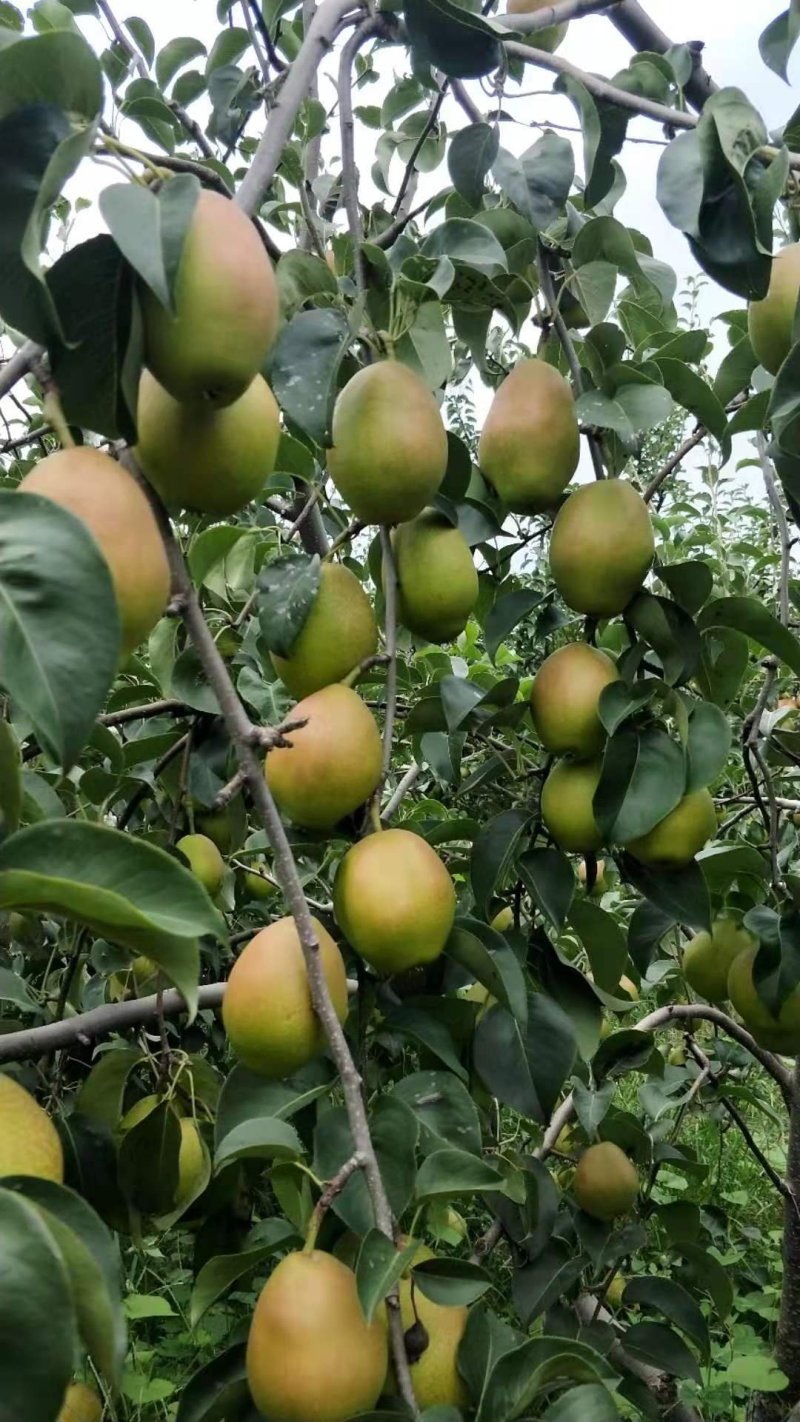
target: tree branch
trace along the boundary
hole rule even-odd
[[[609,10],[609,17],[614,25],[637,51],[649,51],[664,54],[673,46],[673,42],[646,13],[636,0],[624,0]],[[684,90],[685,96],[692,107],[701,110],[709,97],[718,87],[703,67],[699,50],[691,46],[695,60],[694,71]]]
[[[409,156],[395,201],[392,210],[392,217],[396,219],[402,211],[404,199],[415,170],[414,166],[425,142],[435,126],[449,88],[449,80],[445,77],[440,86],[438,94],[434,99],[430,107],[425,123]]]
[[[790,613],[789,585],[791,576],[791,540],[787,518],[777,485],[774,468],[768,454],[767,442],[763,432],[759,431],[756,438],[757,447],[761,469],[769,503],[776,523],[779,539],[781,558],[779,585],[779,619],[784,626],[788,625]]]
[[[422,766],[415,762],[405,772],[382,811],[380,816],[381,822],[387,822],[392,818],[402,801],[416,783],[422,772]]]
[[[42,358],[45,349],[32,341],[25,341],[0,369],[0,398],[10,392],[18,381],[28,374],[35,362]]]
[[[501,13],[491,16],[491,21],[509,31],[528,34],[592,14],[608,14],[611,18],[616,7],[622,4],[622,0],[561,0],[534,13],[518,14]]]
[[[366,290],[361,246],[363,234],[358,197],[359,176],[355,158],[355,129],[352,98],[352,68],[358,51],[369,38],[380,31],[382,24],[380,17],[374,16],[362,21],[343,48],[338,71],[337,90],[339,101],[343,199],[353,251],[354,276],[359,296],[365,298]]]
[[[384,724],[382,786],[390,769],[392,742],[397,700],[397,654],[396,641],[397,619],[397,573],[390,533],[387,527],[381,525],[380,534],[384,583],[385,618],[384,622],[386,654],[389,658],[386,681],[386,704]]]
[[[584,389],[582,371],[575,347],[559,307],[546,249],[540,240],[538,244],[537,262],[541,292],[547,305],[551,320],[567,361],[574,385],[576,398],[582,394]],[[585,433],[592,461],[595,478],[601,480],[605,478],[605,473],[600,443],[594,432],[587,430]]]
[[[710,1081],[717,1093],[721,1103],[741,1133],[748,1147],[776,1189],[786,1198],[792,1198],[786,1183],[770,1163],[756,1142],[746,1122],[732,1101],[722,1093],[720,1075],[715,1071],[710,1061],[691,1035],[687,1032],[685,1040],[687,1049],[701,1069],[701,1074]]]
[[[40,1026],[0,1035],[0,1062],[20,1061],[50,1054],[79,1041],[87,1041],[140,1026],[156,1017],[158,1012],[158,993],[148,996],[100,1006],[84,1013]],[[226,983],[199,986],[198,1001],[200,1010],[215,1009],[222,1004]],[[164,1016],[180,1015],[188,1010],[182,994],[176,989],[166,989],[161,996]]]

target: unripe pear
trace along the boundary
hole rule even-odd
[[[103,1411],[103,1403],[95,1389],[82,1382],[72,1384],[68,1387],[57,1422],[101,1422]]]
[[[621,1306],[626,1283],[625,1277],[618,1274],[613,1277],[605,1291],[605,1303],[614,1310]]]
[[[399,828],[371,834],[346,852],[335,878],[333,896],[336,919],[351,946],[379,973],[395,974],[435,960],[442,951],[452,928],[456,903],[455,889],[450,875],[436,852],[420,836]]]
[[[428,509],[413,520],[400,524],[392,536],[397,578],[397,609],[399,621],[414,634],[435,643],[451,642],[463,631],[477,600],[479,589],[478,577],[469,547],[461,532],[436,510]]]
[[[723,1002],[727,997],[729,972],[734,961],[739,954],[756,945],[753,936],[733,919],[721,917],[713,921],[711,933],[704,931],[698,932],[687,945],[683,954],[682,967],[685,978],[697,994],[712,1003]]]
[[[573,1191],[580,1208],[595,1219],[606,1222],[627,1214],[632,1209],[638,1195],[639,1178],[635,1167],[621,1149],[614,1142],[604,1141],[588,1147],[579,1160],[573,1182]]]
[[[280,417],[277,403],[266,381],[258,374],[238,399],[220,410],[209,404],[184,405],[175,400],[150,372],[144,369],[140,383],[137,420],[138,440],[135,452],[145,476],[169,508],[184,508],[217,515],[227,515],[238,511],[258,495],[275,466],[280,436]]]
[[[62,1183],[64,1174],[63,1152],[59,1136],[50,1118],[29,1092],[8,1075],[0,1074],[0,1178],[13,1175],[27,1175]]]
[[[592,802],[600,777],[601,761],[574,762],[564,759],[553,766],[544,783],[541,796],[541,814],[543,822],[558,846],[568,852],[585,854],[596,851],[602,845],[602,836],[594,817]]]
[[[620,679],[613,661],[603,652],[585,642],[576,642],[560,648],[545,659],[535,676],[530,695],[531,710],[535,728],[545,749],[556,754],[570,753],[580,758],[596,756],[602,749],[607,736],[598,713],[599,698],[604,688]]]
[[[526,37],[533,46],[551,53],[555,51],[563,41],[569,27],[567,21],[559,24],[543,28],[532,32]],[[507,14],[524,14],[535,13],[552,4],[554,0],[508,0]]]
[[[748,1029],[762,1046],[781,1055],[796,1055],[800,1050],[800,986],[795,987],[783,1003],[777,1018],[759,997],[753,975],[753,967],[758,950],[757,944],[737,955],[730,968],[728,979],[728,997]]]
[[[513,908],[509,905],[505,905],[494,915],[490,922],[490,927],[499,932],[505,932],[514,927],[514,913]]]
[[[669,1065],[679,1067],[685,1065],[686,1059],[686,1052],[682,1046],[676,1045],[670,1049],[667,1059]]]
[[[800,243],[795,242],[780,249],[773,259],[769,287],[764,299],[750,303],[748,315],[749,336],[755,354],[761,365],[775,376],[792,346],[795,315],[800,293]]]
[[[579,433],[571,388],[559,371],[542,359],[520,360],[497,390],[485,420],[478,447],[478,461],[483,474],[510,510],[520,513],[540,513],[555,504],[574,474],[579,460]]]
[[[195,833],[184,836],[177,841],[176,848],[188,862],[190,869],[211,897],[215,896],[221,887],[225,871],[225,865],[219,850],[210,838],[202,834]]]
[[[265,877],[267,868],[264,861],[252,864],[251,869],[242,872],[242,882],[246,897],[252,900],[263,901],[269,900],[279,891],[277,885],[270,879]]]
[[[447,467],[448,453],[447,437],[436,400],[418,374],[395,360],[374,363],[358,371],[339,393],[334,409],[332,425],[333,446],[328,452],[328,469],[336,487],[356,517],[367,523],[394,524],[416,517],[432,499],[438,490]]]
[[[308,615],[286,658],[271,653],[273,665],[290,693],[297,698],[306,697],[328,685],[342,680],[362,662],[376,653],[378,630],[372,605],[360,581],[351,570],[338,563],[322,564],[319,589]]]
[[[259,370],[278,330],[279,296],[272,265],[254,224],[232,200],[206,189],[199,195],[182,251],[173,293],[174,310],[169,312],[149,289],[142,289],[146,365],[177,401],[227,406],[242,396]]]
[[[196,1194],[206,1174],[206,1157],[201,1136],[196,1122],[187,1116],[179,1121],[181,1136],[178,1161],[178,1182],[176,1194],[176,1204],[187,1201]]]
[[[69,510],[85,524],[106,560],[114,586],[121,627],[121,655],[128,655],[149,635],[164,610],[169,597],[170,574],[163,542],[153,513],[141,487],[119,463],[97,449],[83,446],[54,452],[39,463],[20,483],[19,490],[41,495]]]
[[[628,852],[641,863],[648,866],[665,868],[678,867],[689,863],[715,833],[717,825],[713,799],[707,788],[688,793],[671,812],[646,834],[630,842],[626,847]]]
[[[222,1006],[223,1024],[236,1057],[252,1071],[275,1080],[289,1076],[317,1056],[323,1049],[326,1036],[313,1008],[305,961],[294,920],[287,916],[265,927],[246,945],[231,969]],[[322,969],[338,1019],[343,1023],[348,1013],[347,979],[340,950],[321,924],[313,919]]]
[[[266,779],[279,807],[295,824],[312,829],[330,829],[343,817],[353,812],[370,797],[381,779],[382,743],[375,719],[354,690],[340,684],[334,684],[323,688],[299,703],[292,712],[292,719],[306,719],[307,725],[290,733],[291,746],[270,750],[266,760]]]
[[[655,548],[653,530],[647,505],[631,484],[620,479],[607,479],[580,486],[570,496],[557,515],[552,532],[550,546],[550,569],[558,590],[566,604],[575,611],[599,618],[607,618],[622,612],[639,589],[653,560]]]
[[[387,1368],[388,1353],[385,1317],[378,1316],[368,1325],[361,1309],[354,1272],[331,1254],[313,1250],[288,1254],[273,1270],[258,1299],[250,1328],[246,1357],[248,1384],[257,1410],[271,1422],[342,1422],[372,1410],[382,1390]]]

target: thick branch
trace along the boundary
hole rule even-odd
[[[32,341],[26,341],[0,369],[0,398],[13,389],[14,385],[28,373],[35,362],[42,358],[45,349]]]
[[[121,1033],[144,1024],[158,1015],[158,993],[127,1001],[105,1004],[84,1013],[40,1026],[0,1035],[0,1063],[25,1060],[49,1054],[80,1041],[89,1041],[117,1032]],[[198,1001],[200,1010],[219,1008],[224,995],[226,983],[216,983],[198,987]],[[165,1016],[181,1015],[188,1010],[182,994],[176,989],[166,989],[162,996],[162,1009]]]
[[[624,0],[609,10],[609,18],[619,31],[638,52],[649,51],[664,54],[672,47],[673,42],[646,13],[637,0]],[[699,51],[695,49],[695,65],[693,73],[684,90],[688,102],[696,109],[702,109],[706,101],[718,87],[705,70],[700,59]]]
[[[491,17],[493,22],[510,31],[526,34],[532,34],[542,29],[583,17],[590,14],[607,13],[611,16],[615,8],[622,4],[622,0],[560,0],[532,14],[516,14],[500,13]]]
[[[781,560],[779,582],[779,619],[784,626],[788,626],[790,611],[789,586],[791,575],[791,540],[786,513],[778,489],[774,468],[768,454],[766,437],[759,431],[756,442],[763,479],[779,537]]]

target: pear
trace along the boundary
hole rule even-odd
[[[245,1066],[258,1074],[277,1079],[291,1075],[318,1055],[324,1047],[325,1035],[313,1009],[305,962],[295,922],[287,916],[269,925],[248,942],[231,969],[222,1006],[223,1024],[234,1053]],[[322,969],[339,1020],[344,1023],[348,1009],[347,980],[343,961],[336,943],[318,921],[313,919]]]
[[[644,865],[665,868],[678,867],[688,864],[716,832],[717,824],[713,798],[707,789],[700,789],[686,795],[671,812],[646,834],[630,842],[626,847],[629,853]]]
[[[383,1387],[388,1361],[386,1318],[377,1317],[368,1325],[361,1309],[354,1272],[331,1254],[313,1250],[288,1254],[273,1270],[258,1299],[250,1328],[246,1356],[248,1384],[256,1408],[269,1422],[342,1422],[373,1409]]]
[[[393,534],[393,547],[396,565],[399,621],[414,634],[435,643],[451,642],[463,631],[478,598],[479,584],[470,549],[461,532],[435,510],[429,509],[413,520],[400,524]]]
[[[545,659],[535,676],[530,694],[531,710],[535,728],[545,749],[556,754],[570,753],[580,758],[594,757],[603,749],[606,733],[599,716],[598,705],[601,693],[608,686],[620,680],[614,662],[604,653],[584,642],[576,642],[558,649]]]
[[[266,779],[279,807],[295,824],[312,829],[330,829],[343,817],[353,812],[371,796],[380,781],[382,762],[382,743],[375,719],[354,690],[340,684],[333,684],[316,692],[299,703],[292,712],[292,719],[306,719],[307,725],[290,733],[291,746],[270,750],[266,760]]]
[[[577,469],[579,458],[579,432],[571,388],[560,372],[542,359],[520,360],[498,389],[484,423],[478,449],[478,461],[483,474],[510,510],[520,513],[540,513],[556,503]]]
[[[94,1388],[84,1383],[72,1383],[67,1390],[57,1422],[101,1422],[103,1411],[102,1400]]]
[[[121,653],[125,657],[149,635],[165,608],[169,596],[170,576],[165,549],[153,512],[139,484],[118,462],[95,448],[81,446],[52,453],[37,464],[18,486],[21,492],[40,494],[67,509],[84,523],[100,548],[112,576],[121,626]]]
[[[559,592],[567,605],[575,611],[598,618],[607,618],[622,612],[638,591],[653,560],[655,548],[653,531],[647,505],[631,484],[619,479],[607,479],[583,485],[576,489],[559,511],[553,527],[550,545],[550,569]]]
[[[733,919],[722,917],[715,919],[710,933],[706,931],[698,932],[687,945],[683,953],[682,968],[686,980],[698,995],[713,1003],[723,1002],[727,997],[729,971],[737,956],[746,950],[755,946],[755,939]]]
[[[196,833],[183,836],[176,844],[176,848],[188,862],[190,869],[211,897],[215,896],[221,887],[225,871],[225,865],[219,850],[212,840],[205,835]]]
[[[333,891],[335,917],[350,944],[378,973],[395,974],[432,961],[442,952],[453,924],[456,902],[454,883],[437,853],[420,836],[403,829],[391,829],[367,836],[347,851],[337,872]]]
[[[427,1345],[416,1361],[410,1363],[410,1374],[416,1401],[421,1411],[435,1407],[465,1408],[470,1397],[457,1367],[458,1349],[466,1328],[469,1310],[464,1306],[442,1306],[428,1299],[409,1276],[400,1281],[399,1290],[401,1317],[405,1332],[421,1323],[427,1337]],[[420,1245],[411,1263],[418,1264],[434,1257],[432,1250]]]
[[[753,968],[758,949],[756,945],[738,954],[730,967],[728,979],[728,997],[748,1029],[760,1045],[781,1055],[796,1055],[800,1050],[800,986],[795,987],[783,1003],[777,1018],[759,996],[753,974]]]
[[[568,852],[585,854],[596,851],[602,845],[602,836],[594,818],[593,799],[600,777],[601,761],[575,762],[566,759],[557,762],[551,769],[542,788],[541,801],[541,819],[558,846]]]
[[[333,446],[328,452],[328,469],[336,487],[356,517],[371,524],[394,524],[416,517],[436,494],[447,467],[448,453],[447,437],[437,403],[420,376],[399,361],[386,360],[365,367],[350,379],[336,399],[332,423]]]
[[[769,287],[766,297],[749,305],[748,320],[750,340],[756,356],[762,366],[775,376],[792,347],[795,316],[800,290],[800,243],[795,242],[780,249],[773,259]]]
[[[596,1219],[607,1222],[629,1213],[635,1203],[639,1188],[639,1178],[635,1167],[621,1149],[613,1142],[605,1141],[588,1147],[579,1160],[572,1186],[575,1197],[581,1209]]]
[[[64,1175],[64,1160],[60,1138],[50,1118],[29,1092],[8,1075],[0,1074],[0,1176],[27,1175],[62,1183]]]
[[[176,1204],[188,1201],[196,1194],[206,1174],[206,1156],[198,1127],[195,1121],[188,1117],[182,1117],[179,1122],[181,1135],[178,1162],[178,1182],[176,1194]]]
[[[271,654],[273,665],[290,693],[297,698],[306,697],[328,685],[342,680],[362,662],[375,653],[378,639],[377,623],[371,603],[359,580],[352,571],[341,564],[322,564],[319,590],[308,615],[287,657]]]

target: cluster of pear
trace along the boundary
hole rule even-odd
[[[230,200],[205,190],[198,197],[176,276],[172,310],[166,310],[150,291],[142,290],[145,363],[139,393],[137,459],[147,478],[167,504],[220,515],[234,512],[255,496],[274,467],[279,437],[279,409],[259,370],[278,329],[279,309],[277,285],[268,255],[253,224]],[[96,448],[79,445],[47,456],[22,481],[19,489],[51,499],[81,519],[103,552],[113,580],[121,626],[121,656],[127,655],[150,633],[168,601],[170,581],[167,559],[155,516],[140,485],[120,464]]]
[[[790,1056],[800,1053],[800,986],[795,988],[784,1001],[777,1016],[773,1014],[758,994],[753,971],[758,945],[756,939],[732,916],[723,916],[715,920],[710,931],[699,932],[687,945],[683,955],[683,972],[688,983],[699,995],[714,1004],[729,1000],[756,1041],[767,1050]]]

